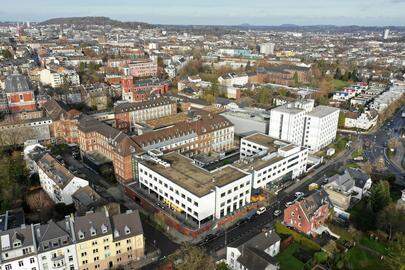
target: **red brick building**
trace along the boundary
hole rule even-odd
[[[125,184],[133,181],[134,172],[133,163],[133,159],[135,154],[142,151],[131,138],[123,132],[116,129],[87,115],[82,114],[79,120],[78,128],[79,144],[81,152],[85,154],[97,153],[112,161],[114,169],[114,171],[118,181]]]
[[[122,99],[132,102],[140,102],[145,100],[149,98],[149,96],[153,94],[157,95],[161,95],[166,94],[169,90],[170,85],[168,81],[161,80],[157,78],[146,79],[134,81],[133,76],[125,76],[121,78],[122,95]]]
[[[78,132],[78,120],[81,113],[79,111],[72,109],[73,110],[68,110],[65,104],[52,99],[45,103],[43,107],[47,116],[51,118],[53,122],[50,127],[51,138],[58,142],[75,143],[79,143]]]
[[[10,75],[6,78],[5,85],[5,94],[6,92],[8,111],[12,112],[31,111],[36,110],[36,104],[34,91],[31,88],[26,77],[22,75],[13,74],[15,75]]]
[[[284,211],[284,224],[295,228],[296,230],[306,234],[316,235],[315,230],[324,224],[325,220],[328,218],[331,205],[326,192],[321,190],[307,197],[300,201],[295,202],[294,204],[288,207]]]

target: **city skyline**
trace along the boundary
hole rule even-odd
[[[244,1],[238,0],[231,1],[227,0],[217,1],[209,0],[197,3],[193,3],[183,0],[175,0],[169,5],[162,0],[140,1],[119,0],[112,3],[104,0],[98,1],[91,0],[83,1],[74,0],[63,3],[59,1],[41,0],[37,1],[21,0],[17,4],[9,2],[3,4],[3,9],[0,13],[0,21],[43,21],[47,19],[59,17],[94,16],[106,16],[123,21],[138,21],[156,24],[166,24],[227,25],[237,25],[241,24],[264,25],[294,24],[301,25],[353,25],[376,26],[386,26],[390,25],[405,26],[405,18],[400,11],[405,9],[405,0],[376,0],[371,3],[365,0],[351,1],[345,0],[341,1],[335,0],[296,1],[298,0],[276,1],[252,0],[247,5]]]

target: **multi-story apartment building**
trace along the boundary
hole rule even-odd
[[[36,109],[36,104],[34,91],[31,88],[26,77],[18,74],[8,75],[5,81],[4,91],[6,95],[7,101],[7,110],[11,112],[32,111]]]
[[[298,145],[301,145],[304,128],[305,111],[302,109],[287,105],[282,106],[278,107],[271,110],[270,114],[269,135],[274,138],[291,142]]]
[[[339,114],[339,109],[326,106],[320,106],[314,107],[314,103],[313,100],[305,100],[288,103],[270,110],[269,134],[271,137],[289,142],[309,148],[311,152],[315,152],[331,143],[336,137]]]
[[[67,143],[78,143],[78,129],[77,131],[78,124],[78,120],[81,113],[74,109],[68,110],[67,107],[64,103],[52,99],[47,102],[43,105],[46,115],[52,120],[52,124],[50,126],[50,134],[52,139],[58,142],[63,141]]]
[[[321,105],[314,108],[311,112],[307,113],[305,117],[304,130],[302,145],[314,152],[318,151],[331,143],[335,140],[337,131],[339,115],[339,109],[333,107],[323,106]]]
[[[133,212],[117,215],[110,218],[107,213],[97,212],[95,213],[88,213],[84,216],[74,218],[73,222],[73,226],[75,234],[76,244],[76,250],[79,269],[93,270],[104,269],[109,269],[120,265],[124,265],[133,260],[137,260],[144,255],[144,246],[143,231],[138,212]]]
[[[34,224],[34,232],[37,245],[37,253],[39,269],[50,270],[74,270],[79,269],[76,252],[75,241],[72,225],[71,218],[69,216],[63,220],[58,222],[50,221],[45,224]]]
[[[276,140],[264,134],[256,133],[241,139],[240,151],[241,160],[237,166],[253,174],[252,175],[252,188],[254,189],[263,188],[278,182],[284,178],[293,179],[301,175],[306,172],[308,154],[308,150],[302,147],[283,141]]]
[[[117,180],[121,182],[128,182],[133,180],[133,155],[140,150],[139,146],[127,135],[123,132],[116,129],[87,115],[82,115],[79,120],[78,129],[79,146],[82,154],[90,154],[94,152],[98,153],[112,161]]]
[[[218,219],[230,214],[242,207],[250,203],[251,179],[251,175],[233,166],[228,165],[210,172],[195,165],[192,160],[176,152],[172,152],[159,157],[146,155],[142,156],[138,161],[138,179],[139,187],[154,195],[159,199],[186,216],[200,225],[212,219]]]
[[[230,87],[235,85],[239,86],[243,86],[247,84],[249,79],[247,74],[240,74],[232,73],[228,73],[218,78],[218,81],[220,85]]]
[[[59,87],[64,84],[68,83],[72,85],[79,85],[80,83],[80,79],[78,74],[73,70],[66,69],[62,67],[57,67],[59,68],[46,68],[41,70],[40,73],[40,82],[45,85],[49,85],[54,88]]]
[[[140,60],[132,61],[126,65],[128,66],[124,68],[126,74],[126,75],[130,75],[136,78],[156,76],[158,68],[157,61],[155,60],[145,59],[147,60]]]
[[[221,115],[203,115],[196,119],[183,122],[177,123],[170,127],[148,132],[138,136],[133,137],[133,140],[145,151],[157,149],[163,152],[178,151],[190,156],[200,153],[223,152],[230,150],[234,147],[234,127],[232,123]]]
[[[85,180],[76,176],[72,173],[47,152],[36,162],[37,164],[38,172],[41,185],[43,189],[55,203],[62,203],[69,204],[73,203],[72,199],[72,195],[80,188],[88,185],[88,181]]]
[[[138,211],[130,211],[110,217],[107,211],[94,213],[89,211],[85,216],[68,216],[63,220],[58,222],[50,221],[45,224],[23,225],[17,228],[0,232],[0,270],[6,270],[104,270],[126,265],[133,261],[137,261],[144,257],[144,245],[143,230]]]
[[[0,232],[0,270],[39,270],[38,260],[36,255],[37,247],[35,240],[33,225],[23,225],[20,227]]]
[[[123,130],[132,131],[136,123],[141,123],[146,121],[176,114],[177,112],[177,106],[176,102],[170,100],[165,98],[158,98],[145,101],[141,103],[122,103],[117,105],[114,109],[116,125],[117,128]]]
[[[344,126],[348,128],[356,128],[360,129],[367,130],[376,125],[378,119],[378,115],[377,111],[373,110],[369,110],[371,111],[366,111],[362,113],[352,112],[346,112],[345,115],[345,121]]]

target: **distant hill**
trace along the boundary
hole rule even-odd
[[[39,23],[39,25],[77,25],[75,26],[97,25],[104,26],[109,25],[114,27],[129,28],[136,28],[139,26],[143,28],[151,28],[152,25],[142,22],[124,22],[116,20],[111,19],[107,17],[103,17],[75,17],[57,18],[53,18]]]

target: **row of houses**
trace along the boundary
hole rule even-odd
[[[62,221],[55,221],[51,220],[44,224],[24,224],[19,227],[6,230],[0,232],[0,270],[47,270],[52,269],[77,270],[110,269],[114,267],[126,265],[132,261],[140,260],[144,255],[145,248],[143,230],[138,211],[129,211],[125,213],[111,216],[106,212],[89,212],[82,216],[66,216]]]

